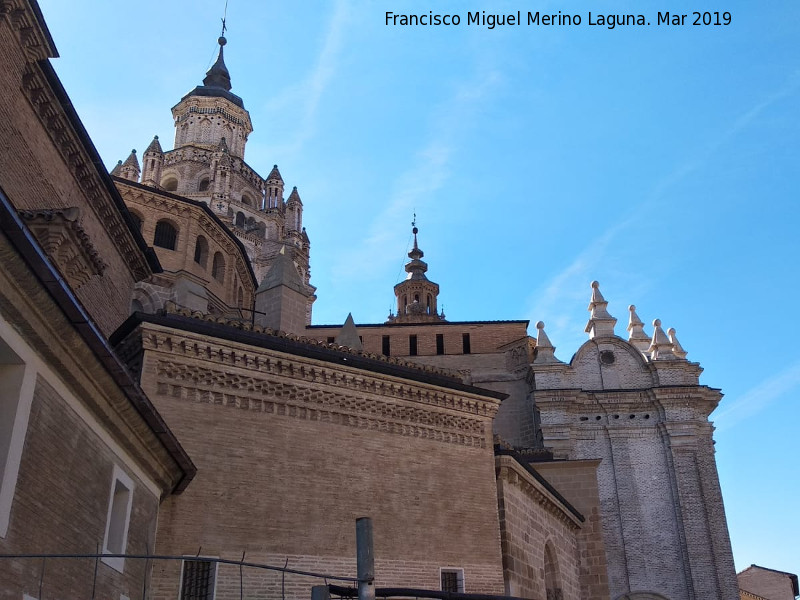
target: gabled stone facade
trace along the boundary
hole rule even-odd
[[[732,556],[714,456],[713,427],[708,418],[722,397],[718,390],[699,384],[700,366],[685,359],[686,353],[662,331],[660,320],[654,320],[654,331],[646,353],[641,342],[642,323],[631,306],[628,342],[614,335],[615,318],[608,313],[605,299],[594,281],[587,332],[591,336],[568,364],[558,360],[540,322],[536,359],[531,366],[534,378],[533,399],[539,412],[544,443],[558,459],[580,460],[601,459],[597,472],[611,596],[636,597],[635,593],[652,592],[667,598],[717,599],[732,600],[738,597]]]

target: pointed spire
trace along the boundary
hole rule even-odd
[[[682,347],[676,336],[676,332],[675,328],[669,328],[667,332],[669,339],[672,344],[672,350],[675,355],[681,359],[685,359],[688,353]]]
[[[356,327],[351,313],[350,312],[342,328],[335,339],[335,343],[341,346],[345,346],[358,351],[363,351],[363,346]]]
[[[537,331],[536,356],[534,360],[534,364],[552,364],[563,363],[554,356],[555,348],[544,330],[545,324],[540,320],[536,325]]]
[[[138,160],[136,156],[136,151],[134,148],[128,157],[119,167],[118,176],[126,179],[130,181],[138,182],[140,173],[140,169]]]
[[[155,135],[152,141],[147,148],[144,153],[146,155],[153,153],[160,155],[162,155],[163,151],[159,141],[158,135]]]
[[[223,48],[227,41],[225,37],[221,36],[217,39],[220,47],[218,58],[207,74],[203,81],[203,85],[206,87],[220,88],[226,91],[230,91],[232,86],[229,72],[224,62]]]
[[[287,206],[293,204],[298,204],[303,205],[301,200],[296,186],[294,186],[292,191],[287,201]]]
[[[110,175],[115,176],[121,176],[122,162],[122,160],[119,160],[115,167],[111,170]]]
[[[676,357],[672,349],[672,344],[662,329],[660,319],[655,319],[653,322],[654,331],[649,350],[652,360],[674,360]]]
[[[418,244],[417,235],[419,231],[414,222],[412,222],[412,231],[414,238],[413,249],[408,253],[408,257],[412,260],[405,265],[405,269],[408,274],[407,279],[417,279],[426,280],[425,272],[427,271],[428,265],[420,259],[424,256],[424,252],[419,248]]]
[[[122,164],[123,167],[135,167],[136,170],[139,170],[139,164],[138,160],[136,156],[136,150],[132,149],[130,154],[126,160]]]
[[[591,283],[592,290],[592,294],[590,303],[587,309],[590,313],[590,318],[586,326],[585,330],[589,335],[590,339],[597,337],[610,337],[614,336],[614,329],[617,319],[610,315],[607,310],[608,303],[604,298],[599,289],[599,284],[596,280]]]
[[[275,164],[266,179],[267,181],[276,180],[283,182],[283,180],[278,168],[278,164]]]
[[[282,285],[299,292],[305,294],[306,290],[295,265],[294,262],[286,251],[286,247],[284,245],[258,287],[256,293],[262,292]]]
[[[629,333],[628,341],[642,353],[647,353],[649,348],[651,339],[643,330],[644,324],[637,314],[635,305],[628,306],[630,313],[627,329]]]

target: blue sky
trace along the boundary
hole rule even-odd
[[[726,393],[715,414],[717,457],[737,571],[753,563],[797,573],[800,569],[797,463],[800,416],[800,355],[793,352],[800,291],[798,220],[800,145],[800,4],[794,0],[717,2],[695,8],[731,12],[731,26],[695,27],[685,1],[614,2],[616,13],[669,11],[689,13],[685,27],[589,27],[587,13],[599,14],[610,3],[480,0],[473,3],[406,0],[390,10],[463,15],[460,27],[387,27],[384,4],[367,0],[307,0],[290,3],[229,0],[226,57],[235,92],[243,98],[254,123],[245,160],[263,175],[277,162],[288,186],[297,185],[305,206],[304,222],[312,242],[312,283],[319,287],[314,323],[342,323],[350,310],[358,323],[384,321],[407,253],[412,215],[416,211],[422,248],[449,320],[519,319],[544,320],[558,357],[567,361],[584,340],[591,280],[598,279],[623,337],[631,302],[646,323],[658,316],[705,371],[700,381]],[[174,138],[170,108],[201,80],[214,59],[224,0],[141,0],[135,3],[39,0],[61,57],[53,63],[108,168],[135,148],[141,152],[156,133],[169,149]],[[468,9],[502,13],[533,10],[582,14],[584,23],[576,27],[476,27],[463,24]]]

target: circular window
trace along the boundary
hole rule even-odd
[[[600,352],[600,359],[602,364],[609,365],[615,363],[615,357],[612,351],[605,350]]]

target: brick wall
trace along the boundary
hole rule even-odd
[[[446,355],[463,354],[463,334],[470,334],[470,349],[472,354],[485,354],[499,352],[502,346],[527,337],[526,322],[522,321],[512,322],[480,323],[467,322],[461,323],[399,325],[357,326],[358,332],[362,337],[365,351],[378,354],[382,353],[382,336],[390,336],[391,356],[409,356],[409,336],[417,335],[418,356],[436,356],[436,334],[444,335],[444,351]],[[308,329],[305,335],[324,341],[337,335],[342,326],[315,326]]]
[[[31,54],[41,53],[39,59],[47,55],[43,48],[33,48],[36,38],[33,26],[27,29],[28,42],[24,46],[19,42],[21,33],[16,28],[25,22],[12,20],[10,7],[0,18],[0,60],[4,66],[0,73],[0,88],[2,95],[0,106],[0,137],[3,141],[3,150],[0,154],[0,186],[19,210],[80,208],[81,214],[79,222],[92,246],[107,266],[101,274],[94,276],[76,292],[81,302],[88,309],[103,332],[108,336],[127,316],[135,277],[131,267],[143,259],[123,221],[96,173],[92,173],[91,159],[79,145],[78,139]],[[95,196],[90,200],[87,191],[91,184]],[[27,19],[34,18],[24,10]]]
[[[561,461],[537,462],[532,466],[549,481],[567,501],[581,513],[585,519],[577,536],[580,558],[580,576],[581,598],[609,598],[607,565],[601,518],[597,471],[600,460],[587,460],[585,461]]]
[[[116,184],[127,206],[142,222],[141,232],[148,244],[153,245],[156,225],[160,220],[167,219],[178,231],[175,250],[153,246],[163,268],[174,277],[179,273],[185,273],[229,307],[238,307],[238,288],[243,289],[243,307],[252,308],[254,297],[254,283],[246,266],[247,257],[234,242],[231,233],[209,217],[202,207],[162,194],[155,190],[144,189],[116,179]],[[208,251],[203,264],[195,262],[195,246],[199,236],[204,236],[208,245]],[[213,257],[218,252],[222,254],[224,261],[224,276],[212,277]]]
[[[563,600],[599,599],[608,597],[603,595],[589,596],[583,595],[580,583],[581,561],[581,551],[577,537],[581,528],[580,520],[571,513],[534,478],[510,457],[502,456],[497,458],[498,475],[497,482],[502,540],[504,578],[506,582],[506,594],[539,600],[549,600],[557,590],[561,591]],[[545,557],[547,547],[550,551],[554,560],[553,573],[546,574]],[[549,595],[545,580],[552,578],[553,583]]]
[[[127,548],[128,553],[143,553],[153,545],[159,498],[121,462],[92,429],[75,414],[50,384],[39,377],[36,385],[7,536],[0,539],[0,553],[94,553],[103,544],[114,464],[122,467],[134,482],[134,487]],[[50,559],[46,562],[42,587],[44,596],[52,598],[91,597],[95,565],[94,559]],[[0,598],[21,598],[24,592],[37,598],[43,562],[39,559],[0,559]],[[101,562],[97,566],[97,597],[137,596],[144,580],[145,566],[143,562],[128,560],[122,574]]]
[[[159,519],[158,551],[176,554],[204,554],[226,558],[296,556],[326,572],[344,568],[338,559],[355,557],[355,519],[365,515],[373,518],[376,560],[387,569],[379,576],[379,584],[438,588],[439,567],[464,567],[468,591],[502,593],[503,587],[490,423],[498,402],[412,382],[160,328],[143,325],[144,362],[142,384],[198,466],[198,475],[183,495],[166,500]],[[172,565],[157,578],[165,596],[173,598],[178,586],[178,567]],[[238,571],[236,581],[223,584],[238,589]]]
[[[711,426],[707,418],[720,399],[719,391],[698,385],[699,365],[683,360],[647,362],[634,347],[616,336],[592,340],[583,345],[570,364],[532,365],[536,376],[535,402],[540,411],[545,445],[551,447],[558,458],[602,460],[597,470],[603,534],[608,564],[611,597],[646,589],[673,598],[734,599],[738,595],[724,511],[715,464]]]
[[[756,565],[752,565],[737,575],[738,584],[742,591],[746,591],[764,598],[771,600],[794,600],[795,596],[790,576],[788,573],[778,572],[760,567]],[[746,595],[742,595],[743,599],[748,597]]]

